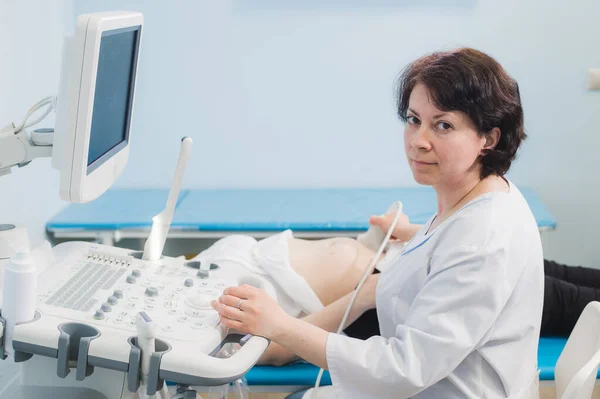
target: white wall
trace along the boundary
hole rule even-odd
[[[0,0],[0,47],[2,55],[0,59],[0,125],[5,126],[12,122],[19,124],[32,104],[47,96],[56,94],[58,85],[62,43],[67,25],[73,18],[72,1],[50,0],[30,0],[24,1]],[[45,222],[67,204],[58,199],[58,172],[50,167],[50,158],[36,160],[24,168],[16,169],[9,175],[0,177],[0,223],[26,224],[33,245],[39,243],[44,237]],[[53,126],[53,114],[43,123],[35,127]]]
[[[315,0],[293,1],[266,0],[172,1],[112,0],[104,2],[81,0],[74,4],[75,13],[113,9],[135,9],[145,13],[146,22],[135,116],[134,141],[130,162],[118,185],[129,187],[168,187],[172,174],[180,136],[191,135],[196,141],[185,184],[195,187],[285,187],[413,185],[413,181],[403,155],[400,124],[395,117],[392,85],[400,69],[415,58],[430,51],[463,45],[477,47],[495,56],[520,83],[529,137],[509,176],[517,183],[534,187],[558,220],[559,229],[544,238],[546,256],[563,262],[600,265],[595,247],[599,237],[595,227],[600,224],[600,213],[596,211],[600,190],[597,177],[600,115],[600,93],[585,91],[587,68],[600,67],[600,26],[595,19],[600,12],[600,4],[595,0],[505,0],[455,0]]]
[[[66,24],[73,16],[71,1],[47,0],[0,0],[0,126],[4,127],[11,122],[20,123],[31,105],[48,95],[55,94],[58,83],[60,66],[60,54]],[[43,159],[34,161],[25,168],[14,170],[12,174],[0,177],[0,224],[7,223],[26,225],[33,246],[37,246],[45,237],[44,228],[46,222],[66,204],[58,199],[58,173],[50,167],[50,159]],[[7,360],[0,362],[0,386],[3,390],[18,372],[18,365]],[[53,117],[48,117],[47,122],[39,126],[53,126]]]

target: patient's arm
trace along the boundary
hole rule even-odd
[[[329,332],[336,332],[350,301],[353,292],[351,292],[320,310],[303,318],[304,321],[319,327]],[[375,304],[375,288],[379,274],[369,277],[359,293],[346,321],[344,328],[351,324],[367,310],[374,308]],[[289,351],[275,342],[271,342],[268,348],[257,364],[268,365],[275,365],[280,366],[299,359],[294,353]]]

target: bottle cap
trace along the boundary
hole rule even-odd
[[[35,265],[34,258],[30,254],[29,250],[19,250],[11,259],[8,265],[6,265],[6,268],[16,271],[20,271],[23,272],[35,270]]]

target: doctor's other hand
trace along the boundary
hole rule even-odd
[[[402,212],[398,220],[392,233],[391,238],[402,242],[409,242],[421,226],[412,224],[411,224],[407,215]],[[396,212],[393,212],[382,215],[372,215],[369,219],[369,224],[380,228],[385,233],[387,233],[393,223],[396,216]]]
[[[243,285],[226,288],[223,292],[218,301],[215,300],[211,301],[211,306],[219,313],[221,323],[229,328],[235,329],[241,332],[272,339],[278,336],[283,330],[286,325],[287,321],[291,316],[284,312],[277,302],[263,290],[249,285]]]

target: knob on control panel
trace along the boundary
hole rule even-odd
[[[201,294],[196,294],[189,296],[185,299],[185,304],[190,307],[195,309],[204,310],[212,310],[210,303],[213,298],[209,296]]]
[[[197,273],[197,277],[203,278],[204,279],[209,277],[209,270],[200,269]]]

